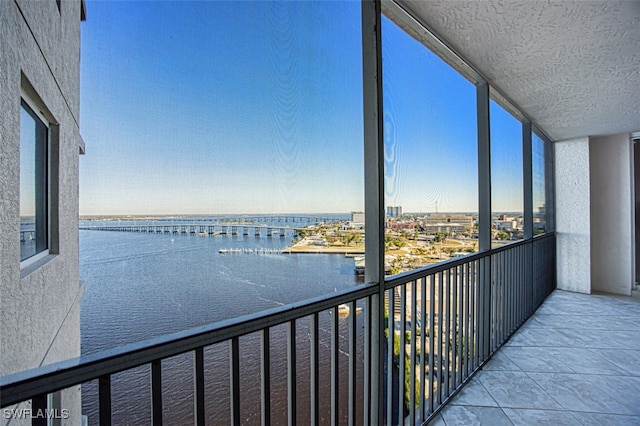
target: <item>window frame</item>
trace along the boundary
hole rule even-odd
[[[36,128],[42,126],[41,130],[36,130],[35,165],[35,228],[36,250],[35,254],[20,259],[20,266],[22,270],[33,265],[50,254],[51,250],[51,147],[51,124],[34,100],[22,91],[20,102],[20,109],[25,111],[36,123]],[[43,138],[39,133],[44,132]]]

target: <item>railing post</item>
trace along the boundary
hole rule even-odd
[[[111,419],[111,376],[108,374],[99,378],[99,422],[101,426],[109,426],[112,424]]]
[[[47,426],[47,420],[46,416],[35,416],[36,413],[41,412],[46,412],[48,405],[48,394],[42,394],[32,398],[32,404],[31,408],[32,412],[35,417],[32,417],[31,424],[33,426]]]
[[[194,351],[194,415],[195,419],[194,424],[201,426],[205,426],[205,391],[204,368],[204,350],[201,346]]]
[[[161,364],[161,359],[151,362],[151,385],[152,397],[151,401],[152,419],[152,423],[154,426],[161,425],[163,420],[162,411],[162,387]]]
[[[271,385],[271,371],[270,364],[271,366],[270,353],[270,333],[269,328],[263,328],[261,335],[261,404],[262,426],[270,426],[271,422],[271,391],[270,393]]]
[[[230,344],[230,393],[231,425],[241,425],[240,412],[240,374],[239,351],[239,336],[231,337]]]

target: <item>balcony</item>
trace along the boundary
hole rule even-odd
[[[569,404],[578,390],[589,395],[622,395],[631,387],[637,390],[639,380],[633,369],[640,333],[632,331],[633,313],[638,317],[638,304],[633,300],[556,292],[518,334],[511,336],[555,288],[555,235],[548,234],[396,276],[380,285],[369,285],[353,290],[169,335],[1,378],[2,407],[30,407],[32,411],[47,408],[48,395],[58,390],[91,382],[97,390],[97,420],[103,425],[121,422],[115,417],[112,402],[117,387],[112,385],[117,375],[141,366],[148,368],[147,382],[139,384],[141,392],[150,392],[147,406],[139,407],[153,424],[171,423],[166,407],[176,403],[168,400],[162,376],[173,356],[182,355],[193,359],[181,365],[192,384],[187,399],[193,407],[188,423],[203,424],[211,421],[211,410],[227,413],[226,423],[243,425],[247,417],[246,388],[241,392],[240,378],[248,356],[259,358],[260,368],[251,391],[259,402],[258,415],[252,419],[259,423],[364,424],[420,424],[444,419],[448,425],[460,415],[505,415],[500,407],[520,407],[506,396],[543,404],[534,408],[583,410]],[[208,352],[215,345],[228,353],[228,363],[211,375]],[[596,405],[624,415],[640,414],[630,401]],[[210,387],[225,388],[226,398],[211,398]],[[568,377],[557,385],[568,389],[554,392],[553,384],[559,373]],[[249,335],[256,339],[251,351],[241,342]],[[539,366],[556,366],[559,370],[545,376]],[[580,389],[578,372],[588,379],[591,386]],[[553,356],[558,361],[540,363],[544,356]],[[274,368],[273,361],[278,356],[284,368]],[[35,418],[31,424],[45,424],[46,420]],[[285,401],[276,408],[277,394]],[[602,317],[611,311],[620,317]],[[603,340],[609,339],[609,350]]]
[[[431,423],[435,425],[505,424],[618,425],[640,425],[640,332],[637,327],[640,317],[640,297],[636,294],[633,298],[607,295],[586,295],[556,290],[532,316],[491,359],[469,383]]]

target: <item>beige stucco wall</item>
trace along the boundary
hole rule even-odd
[[[0,117],[0,290],[2,308],[0,312],[0,374],[5,375],[80,355],[80,302],[83,290],[79,280],[78,235],[78,163],[79,147],[83,144],[79,131],[79,69],[81,0],[63,0],[59,11],[55,1],[2,0],[0,4]],[[57,190],[58,223],[53,234],[57,234],[56,252],[29,268],[21,268],[19,233],[19,142],[21,90],[30,85],[34,88],[41,103],[49,112],[53,123],[59,123],[59,147],[58,158],[53,160],[59,171],[57,182],[50,182]],[[80,420],[80,391],[76,388],[63,394],[63,407],[71,411],[70,424],[78,424]],[[55,196],[51,206],[56,207]],[[0,416],[0,423],[6,421]],[[14,420],[11,424],[20,424]]]
[[[634,243],[632,199],[633,192],[631,160],[632,152],[629,133],[605,136],[579,138],[555,143],[557,262],[558,288],[582,293],[603,292],[625,295],[630,295],[634,279]]]
[[[591,260],[590,247],[591,243],[590,222],[590,189],[589,166],[589,138],[585,137],[554,143],[555,157],[555,211],[557,242],[557,285],[559,289],[584,293],[591,293]]]

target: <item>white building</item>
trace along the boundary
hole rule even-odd
[[[364,212],[357,212],[355,211],[350,213],[350,221],[355,224],[361,224],[363,225],[365,221],[365,216]]]
[[[448,233],[465,232],[472,230],[474,226],[474,221],[472,216],[459,214],[430,214],[421,219],[422,228],[429,234],[433,234],[437,232],[444,232]]]
[[[505,231],[512,231],[517,229],[518,227],[518,222],[515,220],[496,220],[495,222],[494,220],[494,225],[495,229]]]
[[[79,130],[79,105],[80,23],[85,17],[85,6],[82,0],[44,1],[9,0],[0,2],[0,113],[0,287],[2,306],[0,313],[0,377],[80,355],[80,303],[84,289],[79,279],[78,234],[78,157],[85,149]],[[48,396],[48,408],[57,410],[64,423],[79,424],[81,416],[80,386]],[[29,408],[31,404],[21,403],[15,409]],[[12,426],[27,420],[10,420]],[[3,415],[0,422],[8,422]]]

